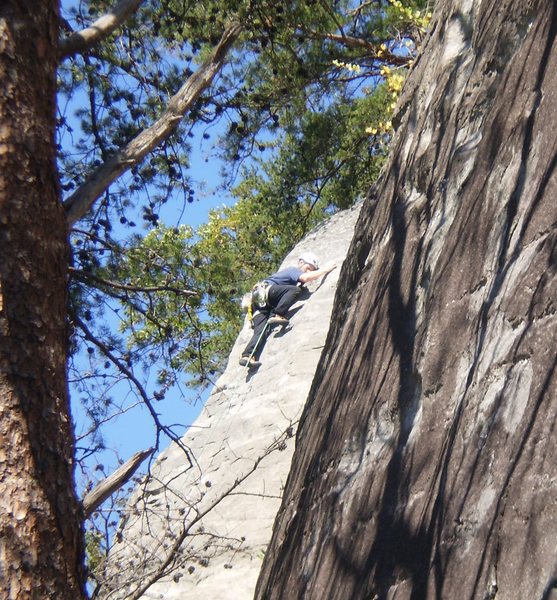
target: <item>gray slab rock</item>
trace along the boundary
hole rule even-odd
[[[324,265],[335,263],[339,266],[322,280],[309,284],[312,296],[292,307],[291,329],[272,333],[261,356],[262,366],[254,373],[238,365],[240,354],[251,335],[249,325],[245,325],[232,351],[227,368],[218,381],[202,413],[181,441],[195,463],[190,468],[183,450],[174,444],[159,456],[146,483],[134,492],[118,540],[111,553],[102,598],[137,598],[245,600],[253,597],[256,582],[288,472],[298,423],[328,331],[333,300],[341,266],[351,239],[359,207],[335,215],[307,236],[284,260],[283,266],[293,265],[301,251],[313,251]],[[166,575],[157,581],[158,572],[166,561]]]

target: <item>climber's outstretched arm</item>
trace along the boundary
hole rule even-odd
[[[311,271],[307,271],[303,273],[299,276],[298,281],[304,284],[318,279],[323,276],[329,273],[336,268],[336,264],[332,265],[332,266],[325,268]]]

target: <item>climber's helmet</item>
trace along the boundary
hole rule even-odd
[[[308,252],[303,252],[299,257],[299,261],[300,261],[305,264],[308,264],[312,269],[313,270],[317,270],[319,267],[318,260],[314,253]]]

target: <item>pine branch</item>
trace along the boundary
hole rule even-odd
[[[122,361],[118,359],[105,343],[96,337],[82,320],[74,313],[70,313],[73,321],[80,329],[83,332],[84,338],[97,347],[102,353],[134,386],[143,402],[150,414],[156,429],[156,434],[157,440],[156,445],[157,449],[159,445],[159,437],[161,432],[178,445],[183,450],[191,467],[193,465],[189,449],[185,446],[180,438],[169,427],[162,424],[156,411],[144,387],[130,369],[126,367]]]
[[[335,42],[349,48],[360,48],[367,52],[374,58],[380,58],[382,62],[387,63],[393,66],[407,66],[412,59],[412,56],[399,56],[385,49],[381,49],[381,55],[378,54],[379,46],[364,39],[347,35],[342,35],[330,33],[324,33],[318,32],[304,28],[302,28],[306,35],[314,39],[327,39]]]
[[[190,297],[199,295],[197,291],[176,288],[168,285],[154,286],[150,287],[129,285],[107,280],[86,272],[70,267],[69,270],[70,275],[75,278],[87,283],[95,283],[108,288],[133,292],[151,293],[164,291],[173,293],[177,295]]]

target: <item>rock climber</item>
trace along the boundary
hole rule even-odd
[[[259,358],[268,335],[273,325],[285,326],[290,322],[286,316],[289,309],[302,294],[304,284],[321,278],[335,269],[336,265],[320,269],[317,258],[313,253],[305,252],[299,256],[297,266],[288,267],[275,273],[256,285],[250,297],[251,309],[253,316],[253,336],[245,348],[239,361],[241,366],[248,366],[252,368],[260,366]]]

